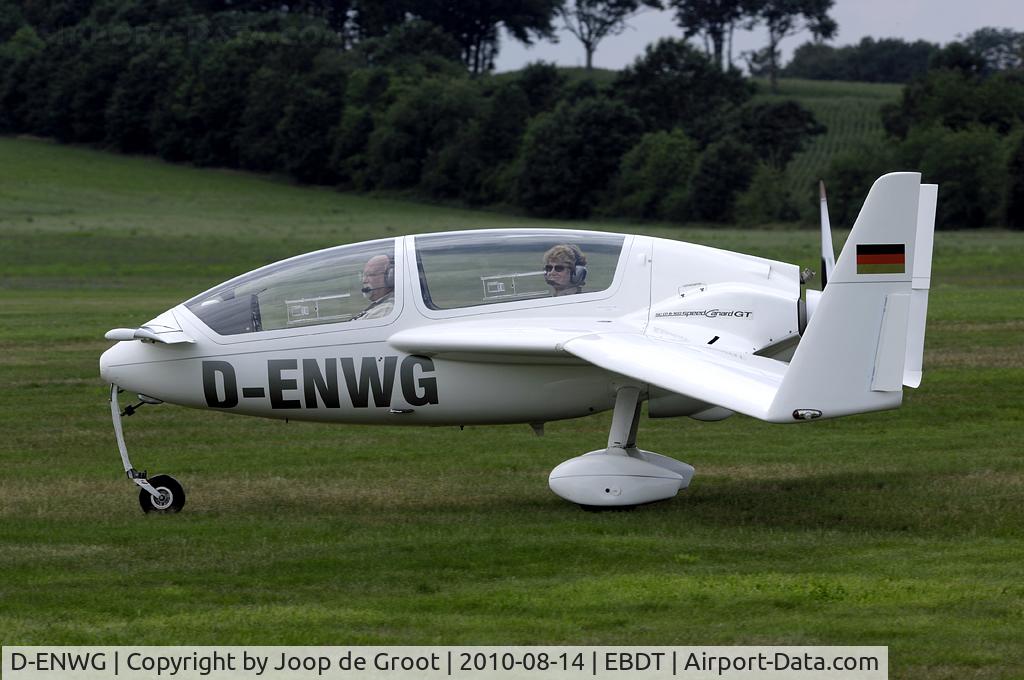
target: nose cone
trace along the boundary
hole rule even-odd
[[[147,385],[167,378],[158,371],[154,370],[154,365],[188,357],[191,348],[195,347],[196,341],[191,334],[183,330],[172,308],[138,328],[119,328],[108,331],[105,335],[106,339],[120,341],[101,355],[99,365],[101,377],[107,382],[116,384],[123,388],[147,393]],[[173,376],[174,371],[163,371]]]
[[[120,384],[124,365],[129,362],[128,355],[131,353],[128,346],[132,344],[141,344],[136,341],[123,341],[116,344],[102,354],[99,362],[100,374],[105,382],[110,383]]]
[[[99,356],[99,373],[105,382],[116,385],[126,391],[142,394],[165,402],[198,407],[205,407],[205,391],[202,374],[202,357],[209,352],[201,348],[199,343],[177,325],[171,327],[172,316],[167,313],[137,329],[117,329],[106,334],[107,339],[119,340]],[[135,339],[121,338],[122,333]]]
[[[126,390],[150,394],[156,391],[153,387],[158,387],[163,377],[163,373],[155,368],[166,363],[167,357],[162,354],[159,345],[134,340],[119,342],[102,354],[100,358],[100,375],[106,382],[116,384]]]

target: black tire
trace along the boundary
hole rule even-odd
[[[162,499],[155,499],[146,489],[140,489],[139,502],[144,513],[178,513],[184,505],[186,499],[184,490],[180,483],[172,477],[167,475],[158,475],[147,480],[155,489],[162,494]]]

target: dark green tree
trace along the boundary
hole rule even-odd
[[[413,14],[440,27],[459,43],[463,62],[473,74],[480,74],[492,69],[499,48],[501,28],[517,40],[529,45],[537,37],[550,37],[553,33],[552,19],[560,0],[439,0],[435,2],[417,3],[412,10]]]
[[[1020,32],[1007,28],[986,27],[975,30],[962,41],[965,47],[983,61],[985,72],[991,72],[1018,70],[1024,67],[1024,32]]]
[[[704,38],[708,54],[714,64],[721,70],[732,69],[731,39],[734,29],[748,12],[749,0],[670,0],[670,4],[676,9],[676,22],[684,31],[684,38],[688,39],[698,35]],[[728,40],[729,49],[725,46]]]
[[[344,105],[344,93],[348,72],[343,58],[336,51],[324,49],[314,60],[309,70],[300,79],[294,92],[288,99],[276,128],[274,137],[278,142],[278,166],[290,175],[303,182],[314,183],[332,183],[336,178],[331,162],[331,130],[339,123]]]
[[[592,70],[593,56],[598,44],[607,37],[618,35],[625,30],[627,20],[643,7],[661,9],[661,0],[566,0],[563,4],[558,5],[557,12],[567,30],[580,41],[584,48],[586,70]]]
[[[74,27],[87,17],[95,4],[94,0],[59,0],[48,2],[41,0],[23,0],[20,4],[21,13],[25,21],[39,33],[40,37],[45,37],[56,32]]]
[[[681,40],[664,39],[647,47],[644,55],[620,73],[611,87],[615,96],[639,113],[647,131],[680,128],[703,145],[721,135],[722,119],[751,96],[752,88],[737,71],[720,72],[705,56]]]
[[[393,73],[385,67],[368,67],[354,70],[348,77],[344,96],[345,106],[339,122],[330,134],[332,171],[342,186],[365,190],[373,188],[373,181],[368,172],[367,149],[376,124],[375,114],[382,115],[392,100],[396,89],[392,87]]]
[[[790,61],[780,71],[781,76],[795,78],[803,78],[817,80],[848,80],[849,65],[844,56],[844,50],[849,48],[837,48],[818,41],[808,41],[796,48]]]
[[[299,89],[285,107],[283,115],[276,128],[276,137],[279,141],[279,166],[290,175],[302,182],[311,183],[332,183],[335,178],[330,161],[331,148],[329,134],[341,117],[341,102],[335,91],[317,87],[304,87]]]
[[[796,221],[800,215],[787,184],[784,169],[761,161],[757,166],[748,188],[737,197],[735,207],[735,218],[741,224],[760,224]]]
[[[498,88],[489,99],[480,126],[480,148],[479,157],[484,169],[482,175],[483,199],[490,201],[512,198],[508,194],[508,187],[500,186],[501,181],[500,177],[517,155],[531,115],[531,103],[517,81]]]
[[[212,47],[204,54],[193,76],[182,93],[184,99],[177,104],[187,107],[184,112],[186,129],[191,136],[189,159],[200,165],[238,166],[239,162],[239,151],[236,137],[246,105],[250,79],[259,69],[270,45],[259,40],[240,37]]]
[[[162,34],[165,28],[176,29],[175,24],[185,18],[193,15],[203,8],[191,0],[96,0],[92,5],[88,15],[90,19],[99,24],[125,24],[135,27],[143,27],[147,30],[136,33],[136,38],[148,44],[153,36],[184,38],[182,34],[172,35],[174,30],[169,31],[167,35]]]
[[[763,51],[773,93],[778,91],[777,79],[779,68],[778,61],[779,43],[786,37],[808,29],[816,39],[829,39],[836,33],[838,26],[828,13],[834,4],[834,0],[750,0],[749,10],[752,17],[766,26],[768,33],[768,44]]]
[[[888,134],[901,139],[906,137],[913,128],[938,124],[953,130],[961,130],[974,125],[985,125],[1004,135],[1024,121],[1024,77],[1020,72],[1010,71],[986,77],[959,69],[942,68],[930,71],[924,79],[914,81],[904,88],[900,102],[883,108],[883,123]]]
[[[114,35],[123,36],[124,26],[106,27],[83,21],[77,38],[71,40],[66,33],[51,33],[45,40],[45,47],[28,66],[25,75],[27,86],[25,100],[15,107],[29,131],[63,141],[93,142],[102,140],[104,135],[104,113],[106,105],[126,60],[130,60],[136,45],[130,40],[112,39]]]
[[[181,76],[188,64],[187,47],[182,39],[163,39],[154,42],[130,60],[117,80],[114,90],[107,104],[105,115],[105,142],[122,151],[134,153],[153,152],[155,148],[152,136],[152,116],[162,97]]]
[[[52,37],[42,38],[32,27],[15,34],[23,48],[38,41],[38,49],[26,50],[21,58],[11,66],[5,76],[4,118],[13,122],[19,132],[26,132],[42,136],[56,137],[55,131],[67,117],[64,105],[51,109],[51,93],[58,89],[61,79],[54,77],[66,63],[70,63],[75,53],[74,46],[53,41]],[[5,53],[17,43],[13,40],[3,46]],[[68,99],[52,96],[59,105]]]
[[[554,111],[541,114],[531,121],[523,140],[517,202],[531,214],[555,217],[585,217],[601,202],[616,171],[621,157],[639,139],[641,125],[635,114],[620,102],[603,97],[595,97],[572,104],[563,101]]]
[[[349,43],[357,43],[368,38],[383,36],[407,20],[408,8],[411,3],[407,0],[351,0],[350,20],[346,30],[346,34]]]
[[[985,71],[986,65],[984,58],[970,49],[964,44],[960,42],[952,42],[933,54],[929,65],[929,69],[954,71],[969,75],[980,75]]]
[[[688,195],[688,187],[698,155],[697,144],[680,129],[669,131],[659,131],[645,134],[634,147],[623,156],[618,176],[614,184],[614,199],[608,209],[612,214],[647,219],[667,219],[673,217],[686,202]]]
[[[468,122],[450,144],[446,144],[432,160],[429,169],[425,171],[424,186],[433,196],[457,198],[474,205],[513,200],[508,174],[515,159],[530,115],[530,103],[516,81],[502,83],[492,92],[483,105],[480,117]]]
[[[367,173],[367,159],[366,152],[370,137],[374,129],[374,117],[371,109],[365,105],[348,103],[342,113],[339,123],[332,131],[330,139],[331,145],[331,153],[330,162],[333,173],[342,187],[360,190],[368,190],[373,188],[371,179]]]
[[[531,116],[553,109],[558,102],[567,83],[567,77],[560,71],[556,65],[542,62],[533,62],[517,72],[516,83],[525,94],[529,103]]]
[[[848,229],[852,227],[868,190],[876,179],[882,175],[901,165],[897,160],[895,147],[891,142],[879,141],[871,144],[858,145],[833,157],[823,179],[827,186],[828,205],[831,223],[834,228]],[[814,204],[814,219],[817,220],[817,204]],[[817,187],[806,187],[809,191]]]
[[[18,30],[27,24],[18,2],[11,0],[0,0],[0,45],[11,39]]]
[[[761,103],[745,106],[737,112],[734,124],[734,133],[737,139],[753,148],[759,159],[778,170],[782,170],[797,152],[803,149],[811,137],[825,133],[826,127],[818,122],[812,113],[795,101],[785,101]]]
[[[866,36],[857,44],[837,48],[818,42],[807,42],[796,49],[792,59],[781,72],[785,77],[825,80],[846,80],[850,81],[907,83],[926,74],[931,57],[939,50],[938,45],[919,40],[912,43],[899,39],[888,38],[876,40]]]
[[[1006,181],[1006,162],[1005,139],[993,130],[978,126],[956,131],[940,126],[914,129],[899,149],[905,167],[917,168],[922,172],[923,180],[940,186],[940,200],[936,220],[936,229],[961,229],[990,228],[999,225],[1003,216],[1002,203]]]
[[[699,158],[690,186],[687,217],[694,220],[713,222],[728,222],[734,219],[736,198],[749,187],[757,167],[757,156],[752,148],[729,136],[708,147]]]
[[[402,22],[383,35],[366,39],[359,43],[354,50],[355,58],[367,66],[390,66],[400,70],[420,69],[434,72],[448,69],[448,62],[461,63],[462,54],[460,45],[453,37],[434,24],[416,19]]]
[[[290,69],[283,68],[281,64],[271,62],[259,67],[249,80],[245,108],[240,119],[236,137],[240,166],[247,169],[266,172],[275,170],[283,151],[277,128],[297,87],[297,74]]]
[[[75,76],[72,83],[71,114],[72,137],[76,142],[94,143],[104,140],[106,132],[105,114],[116,86],[124,71],[125,63],[130,61],[144,47],[134,37],[132,27],[122,24],[98,28],[93,39],[85,41],[79,48],[75,66],[72,72]]]
[[[323,22],[332,30],[340,35],[345,35],[354,31],[352,24],[357,3],[353,0],[292,0],[288,5],[290,12],[306,14]],[[277,8],[281,8],[278,3]]]
[[[0,131],[16,132],[29,129],[26,106],[34,83],[29,77],[33,66],[43,53],[45,45],[31,26],[25,25],[18,29],[10,39],[0,44]]]
[[[1008,179],[1006,197],[1006,223],[1011,229],[1024,230],[1024,135],[1019,135],[1008,162]]]
[[[374,187],[385,189],[407,189],[420,184],[424,165],[432,155],[438,153],[445,143],[456,136],[464,125],[478,116],[482,104],[476,85],[465,78],[457,80],[428,78],[415,84],[400,84],[392,103],[376,125],[368,140],[367,153],[367,171]]]
[[[869,82],[887,82],[906,83],[924,75],[927,71],[931,57],[940,49],[938,45],[922,40],[908,42],[893,38],[884,38],[875,40],[865,36],[856,46],[843,48],[845,58],[848,64],[845,70],[848,77],[844,79]]]

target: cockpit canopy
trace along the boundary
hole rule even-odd
[[[567,245],[580,257],[571,265],[584,267],[585,271],[580,276],[582,294],[606,290],[613,281],[624,239],[621,235],[586,232],[522,229],[455,233],[418,236],[414,239],[417,262],[424,302],[429,309],[454,309],[550,297],[553,291],[544,278],[545,254],[558,245]]]
[[[376,241],[336,247],[296,257],[261,268],[220,285],[186,302],[187,308],[219,335],[229,335],[351,321],[359,316],[371,302],[363,296],[363,268],[371,258],[382,255],[395,263],[395,239]]]
[[[387,285],[377,280],[371,285],[390,287],[385,291],[396,309],[401,308],[401,286],[395,286],[397,271],[403,271],[403,258],[396,238],[329,248],[275,263],[230,280],[186,302],[186,307],[217,334],[230,335],[332,324],[360,324],[372,319],[386,319],[395,313],[391,304],[372,316],[366,312],[380,294],[363,292],[369,287],[363,275],[368,262],[386,257],[388,265]],[[511,229],[442,233],[411,238],[419,286],[414,285],[425,309],[446,310],[550,298],[553,290],[544,277],[545,255],[555,246],[566,246],[579,256],[574,264],[585,269],[572,272],[580,294],[607,290],[614,279],[624,240],[622,235],[558,230]]]

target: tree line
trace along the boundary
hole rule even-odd
[[[886,136],[876,144],[845,152],[833,159],[828,175],[839,191],[830,193],[830,205],[840,223],[850,224],[859,208],[859,199],[849,188],[864,185],[887,169],[902,167],[920,170],[926,181],[940,184],[937,229],[956,229],[1001,226],[1024,230],[1024,71],[1018,66],[1008,69],[993,69],[993,61],[966,42],[950,44],[935,54],[925,74],[911,81],[903,90],[900,102],[885,106],[881,112]]]
[[[753,101],[753,85],[728,63],[727,39],[737,20],[735,12],[704,23],[704,51],[680,39],[655,42],[630,66],[605,78],[579,77],[545,64],[533,64],[514,74],[489,75],[498,27],[517,22],[524,41],[543,34],[544,18],[569,7],[549,0],[432,4],[414,12],[413,0],[391,2],[300,0],[283,12],[279,4],[252,0],[65,0],[55,3],[0,0],[0,132],[33,134],[195,164],[286,174],[300,181],[352,190],[397,192],[415,198],[515,210],[538,216],[580,218],[595,215],[680,222],[782,221],[799,219],[803,211],[784,188],[787,163],[824,127],[798,103],[776,99]],[[836,224],[850,224],[865,188],[878,175],[896,168],[918,169],[943,187],[938,227],[1024,226],[1024,90],[1019,33],[985,28],[964,40],[930,51],[924,72],[911,77],[899,103],[883,110],[886,139],[836,156],[827,175]],[[884,54],[893,44],[866,39],[855,50],[859,55]],[[495,7],[513,8],[517,16],[500,18]],[[629,0],[614,7],[627,13],[639,5]],[[726,8],[730,3],[707,0],[705,9]]]
[[[906,83],[925,76],[932,65],[937,68],[958,61],[960,52],[969,53],[976,62],[978,71],[986,75],[1024,68],[1024,33],[1005,28],[986,27],[974,31],[963,39],[945,46],[921,40],[910,42],[896,38],[876,39],[867,36],[855,45],[835,47],[819,41],[807,42],[796,49],[791,60],[781,71],[782,76],[797,78],[868,82]]]
[[[570,78],[552,65],[534,64],[512,75],[475,74],[486,41],[468,31],[454,36],[444,24],[410,15],[392,25],[377,14],[386,4],[351,5],[340,19],[318,12],[283,12],[255,7],[233,9],[149,1],[84,3],[11,5],[20,11],[20,22],[7,20],[0,55],[0,130],[33,134],[203,165],[285,173],[300,181],[363,191],[385,191],[476,206],[506,206],[537,216],[583,218],[594,214],[678,221],[731,222],[739,211],[759,212],[763,201],[742,199],[749,188],[769,184],[810,137],[824,131],[811,114],[794,102],[752,103],[753,86],[735,70],[722,70],[683,40],[665,40],[650,46],[636,62],[604,83],[592,78]]]

